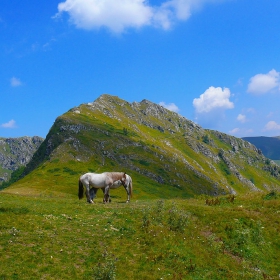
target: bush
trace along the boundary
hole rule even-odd
[[[186,226],[188,221],[188,216],[184,211],[177,208],[175,204],[176,203],[173,203],[171,208],[169,209],[164,207],[164,201],[160,199],[157,203],[155,207],[143,210],[142,223],[142,229],[144,229],[144,231],[148,232],[148,229],[152,226],[159,226],[168,228],[168,230],[180,232],[184,232]]]
[[[173,205],[171,209],[170,209],[168,213],[169,213],[168,220],[168,224],[171,230],[173,231],[184,232],[185,228],[187,224],[188,218],[186,214],[178,209],[173,203]]]
[[[278,197],[277,191],[274,190],[269,193],[265,195],[263,199],[266,200],[277,199]]]
[[[104,262],[102,263],[99,262],[95,268],[94,266],[93,273],[93,279],[96,280],[115,280],[116,278],[116,258],[112,255],[107,252],[107,249],[102,255],[103,259],[104,257]]]

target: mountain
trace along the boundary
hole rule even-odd
[[[214,195],[276,189],[280,187],[280,167],[266,158],[255,146],[244,140],[216,131],[204,129],[193,122],[181,116],[147,100],[130,103],[117,97],[109,95],[102,95],[92,103],[83,104],[70,110],[56,119],[47,136],[36,152],[24,171],[21,179],[5,190],[7,192],[16,192],[20,194],[71,195],[77,195],[77,183],[80,175],[87,172],[124,171],[133,177],[135,197],[150,198],[192,197],[199,194]]]
[[[3,182],[7,182],[10,179],[11,173],[21,167],[26,166],[31,159],[33,155],[39,147],[44,139],[36,136],[32,137],[8,138],[0,138],[0,186]]]
[[[270,159],[279,161],[280,159],[280,136],[278,137],[265,137],[261,136],[263,137],[244,137],[243,139],[251,143],[257,147],[259,149],[260,149],[265,156]]]

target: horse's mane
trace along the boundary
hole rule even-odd
[[[127,173],[123,172],[103,172],[106,173],[114,175],[121,175],[122,173],[122,175]]]

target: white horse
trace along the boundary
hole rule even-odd
[[[109,199],[109,191],[110,187],[115,183],[113,182],[120,181],[124,186],[126,179],[126,173],[120,172],[105,172],[100,174],[92,173],[87,173],[79,177],[79,190],[78,195],[79,199],[82,199],[84,194],[84,186],[86,189],[86,194],[87,200],[89,203],[93,203],[93,202],[90,196],[90,186],[96,189],[100,189],[98,188],[104,189],[104,194],[103,203],[107,203]]]
[[[130,198],[132,197],[132,192],[133,188],[132,183],[132,178],[127,173],[126,175],[126,179],[124,183],[120,180],[114,182],[110,187],[110,189],[116,189],[123,185],[127,193],[127,203],[130,202]],[[90,197],[92,201],[96,195],[98,189],[93,187],[93,188],[90,189]],[[103,187],[102,189],[103,193],[105,193],[105,189]],[[109,197],[109,202],[111,202],[110,194]],[[109,192],[107,193],[109,194]]]

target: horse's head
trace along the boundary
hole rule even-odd
[[[120,180],[123,186],[125,187],[126,185],[126,174],[124,171],[122,178]]]

